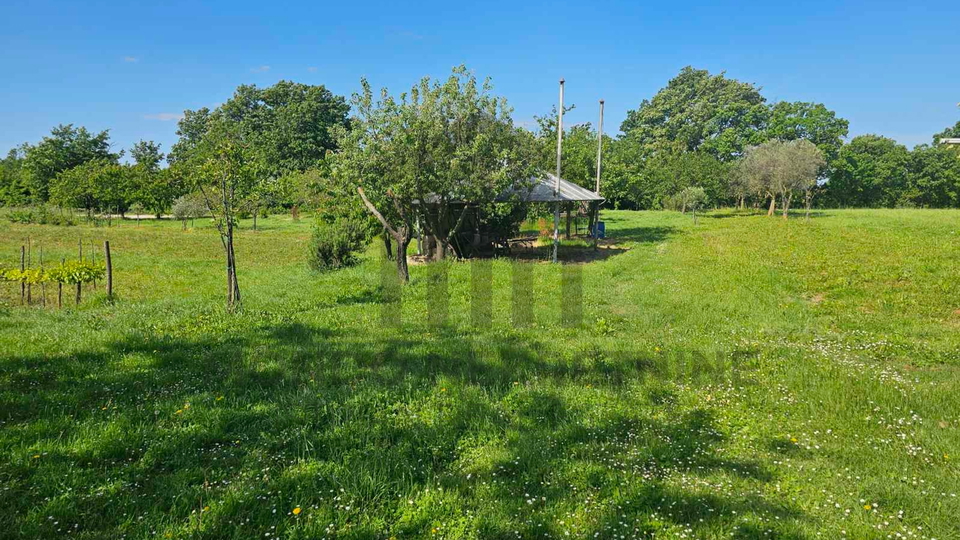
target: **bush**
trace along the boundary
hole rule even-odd
[[[328,271],[347,267],[356,264],[358,260],[356,253],[363,248],[368,238],[366,224],[358,220],[346,218],[339,218],[332,222],[320,221],[314,229],[311,244],[309,262],[312,269],[319,271]]]
[[[64,226],[73,226],[77,222],[69,215],[54,212],[45,206],[39,206],[34,208],[29,208],[17,209],[10,211],[7,215],[8,220],[14,223],[29,224],[44,224]]]

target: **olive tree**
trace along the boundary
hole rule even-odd
[[[697,222],[697,210],[705,207],[709,200],[704,188],[691,186],[686,188],[679,193],[679,201],[684,209],[690,209],[692,212],[693,221],[696,226]]]
[[[824,169],[825,163],[822,152],[817,146],[806,140],[796,140],[785,142],[777,140],[772,140],[755,147],[748,148],[743,159],[737,166],[734,173],[738,184],[749,186],[749,190],[761,197],[770,197],[768,215],[772,216],[776,209],[777,198],[780,198],[782,217],[787,220],[791,203],[796,192],[804,193],[808,213],[820,171]]]

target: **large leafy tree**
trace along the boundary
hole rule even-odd
[[[712,75],[707,71],[686,67],[651,99],[643,101],[638,109],[629,111],[620,128],[627,138],[633,138],[651,153],[664,150],[679,152],[703,150],[723,161],[735,160],[747,146],[758,144],[765,139],[764,130],[769,113],[763,97],[754,85],[726,77],[724,73]]]
[[[260,89],[254,85],[243,85],[237,88],[232,98],[218,109],[226,118],[244,125],[244,130],[263,157],[265,173],[277,177],[292,171],[304,171],[318,166],[323,160],[327,152],[336,148],[331,126],[346,126],[348,120],[349,106],[344,97],[335,95],[322,85],[309,85],[280,80],[275,86]]]
[[[152,141],[139,141],[130,149],[130,155],[135,162],[131,169],[132,185],[131,202],[136,202],[159,217],[165,211],[170,208],[174,200],[184,193],[180,180],[167,169],[161,168],[161,162],[166,158],[159,144]]]
[[[261,89],[251,85],[241,85],[229,100],[213,111],[203,108],[193,111],[187,110],[178,125],[178,140],[167,159],[173,164],[174,174],[202,193],[217,226],[225,252],[228,289],[227,302],[230,308],[240,303],[240,292],[237,280],[234,235],[238,210],[245,206],[250,207],[276,191],[278,181],[285,173],[306,170],[321,164],[326,153],[336,147],[331,128],[346,126],[348,107],[343,97],[334,95],[322,86],[313,86],[282,81],[272,87]]]
[[[533,146],[522,130],[514,127],[505,99],[493,95],[489,80],[481,84],[461,65],[443,82],[424,78],[407,93],[395,98],[384,90],[375,102],[368,82],[362,81],[363,91],[353,98],[356,113],[351,130],[341,129],[334,171],[339,181],[355,187],[369,211],[378,219],[396,243],[398,272],[401,280],[408,280],[406,253],[415,220],[418,215],[438,242],[438,258],[442,255],[463,222],[468,208],[455,206],[456,201],[469,201],[474,205],[490,204],[506,187],[530,177],[536,170]]]
[[[934,146],[922,145],[916,147],[910,154],[908,166],[907,186],[901,198],[903,202],[923,207],[943,208],[960,206],[960,153],[955,149],[939,144]]]
[[[58,174],[51,184],[49,190],[50,200],[56,204],[85,210],[91,217],[94,211],[102,210],[110,213],[123,211],[131,193],[131,169],[108,159],[98,159],[85,162]]]
[[[8,153],[6,157],[0,161],[0,205],[20,205],[26,203],[28,199],[29,192],[25,182],[23,167],[23,160],[24,151],[22,147],[11,149]]]
[[[808,140],[819,148],[825,159],[831,161],[836,158],[843,144],[843,139],[847,136],[849,125],[847,120],[837,117],[835,112],[828,109],[823,104],[804,102],[778,102],[771,106],[766,132],[768,138],[784,141]]]
[[[832,167],[832,173],[826,185],[826,189],[830,202],[839,206],[856,207],[892,207],[897,204],[906,187],[909,156],[907,148],[891,139],[876,135],[862,135],[852,139],[849,144],[842,147]]]
[[[100,160],[116,162],[121,154],[111,152],[108,130],[93,134],[83,127],[76,127],[69,124],[58,126],[36,146],[26,146],[23,164],[26,185],[29,197],[33,202],[44,202],[48,200],[50,184],[60,173],[89,161]]]

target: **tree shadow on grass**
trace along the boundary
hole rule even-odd
[[[641,531],[646,534],[688,527],[705,535],[762,536],[738,527],[743,516],[766,518],[783,538],[804,538],[796,531],[805,518],[798,510],[726,488],[719,490],[703,486],[734,486],[754,494],[777,478],[757,461],[723,458],[725,438],[712,411],[649,397],[666,393],[673,382],[649,379],[641,390],[634,387],[651,367],[645,358],[590,363],[525,334],[494,332],[474,336],[417,327],[373,336],[290,322],[257,324],[224,337],[132,334],[92,350],[54,356],[0,356],[0,418],[2,422],[0,476],[9,505],[0,512],[0,525],[30,537],[50,537],[67,527],[92,537],[163,535],[200,538],[263,537],[265,533],[299,537],[431,537],[434,530],[450,537],[501,538],[559,536],[590,537]]]

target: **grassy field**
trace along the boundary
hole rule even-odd
[[[801,539],[960,538],[960,211],[867,210],[821,212],[808,222],[718,212],[693,221],[677,213],[606,211],[609,244],[593,262],[566,266],[566,277],[582,281],[582,324],[561,325],[562,270],[556,265],[495,260],[487,266],[450,262],[446,293],[428,294],[440,266],[415,266],[403,296],[401,325],[387,324],[380,262],[373,247],[358,267],[319,276],[306,267],[311,223],[275,216],[241,232],[236,244],[245,309],[231,316],[221,309],[225,286],[219,241],[208,226],[181,231],[179,223],[147,222],[104,228],[0,224],[0,261],[13,264],[26,237],[51,260],[75,255],[78,240],[112,243],[118,300],[112,304],[90,289],[79,308],[21,307],[13,283],[0,286],[0,538],[770,538]],[[471,317],[471,277],[492,273],[492,314],[477,321]],[[511,301],[513,276],[530,280],[532,296],[515,307]],[[450,302],[445,324],[431,324],[429,308],[438,299]],[[534,315],[529,324],[513,323],[513,315],[528,306]],[[580,260],[585,251],[572,244],[566,256]]]

